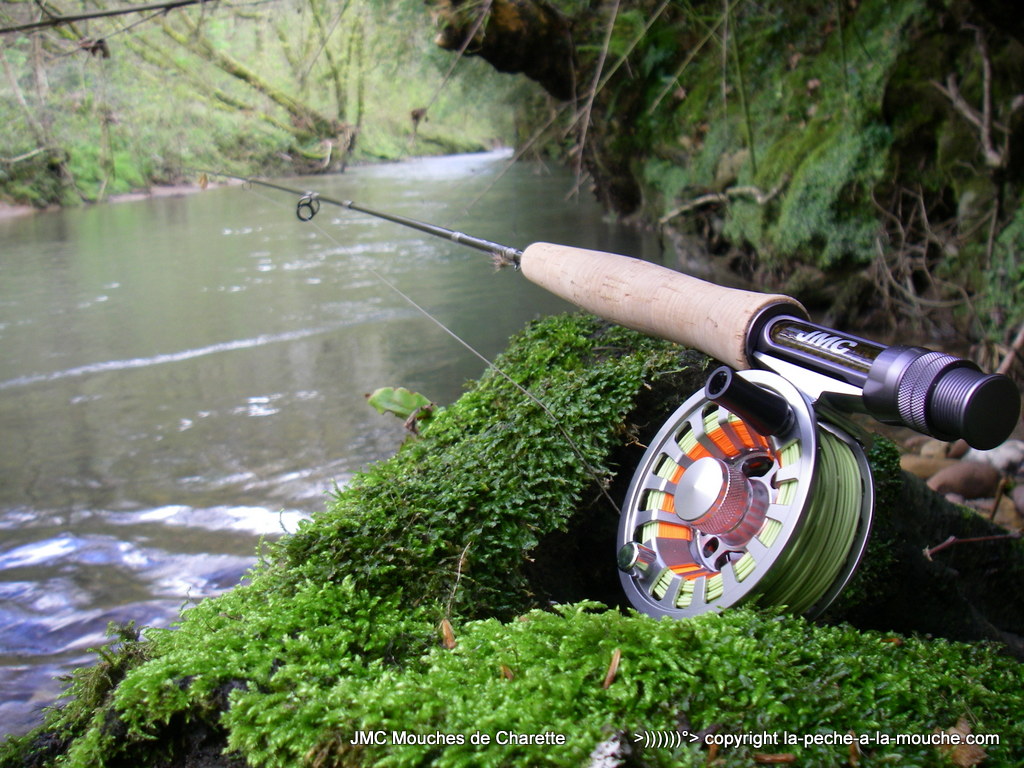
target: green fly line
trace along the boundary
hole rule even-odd
[[[804,612],[816,603],[836,578],[846,562],[859,525],[862,494],[862,481],[857,459],[852,450],[838,438],[823,429],[819,429],[819,451],[816,485],[805,518],[803,528],[759,586],[758,602],[763,605],[784,606],[795,612]]]

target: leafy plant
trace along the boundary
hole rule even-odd
[[[404,421],[406,428],[418,433],[418,423],[429,420],[433,414],[434,404],[426,397],[419,393],[415,393],[403,387],[383,387],[376,390],[368,396],[367,402],[380,414],[391,413]]]

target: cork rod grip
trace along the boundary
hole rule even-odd
[[[738,369],[752,367],[747,355],[747,336],[754,319],[765,309],[782,305],[785,312],[803,318],[807,316],[803,307],[791,297],[725,288],[652,263],[620,255],[547,243],[534,243],[523,251],[520,264],[523,274],[532,282],[584,309],[621,325],[694,348]]]

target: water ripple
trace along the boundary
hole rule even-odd
[[[121,371],[183,361],[218,353],[255,348],[269,344],[294,341],[336,330],[343,325],[332,325],[291,331],[275,334],[264,334],[254,337],[218,343],[196,348],[144,357],[98,362],[43,374],[31,374],[0,382],[0,390],[49,382],[92,374]]]

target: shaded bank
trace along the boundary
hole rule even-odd
[[[380,271],[488,357],[497,354],[525,321],[566,307],[512,271],[494,276],[485,257],[348,214],[318,218],[319,231],[297,220],[289,197],[223,187],[200,194],[57,211],[0,222],[3,279],[0,283],[0,435],[0,648],[0,737],[35,726],[61,687],[52,679],[86,662],[111,619],[161,625],[174,619],[183,603],[230,587],[252,562],[260,534],[273,535],[298,514],[321,510],[334,483],[344,486],[352,472],[392,454],[404,435],[401,422],[368,408],[364,394],[386,384],[403,384],[447,405],[483,367],[367,271]],[[306,181],[325,195],[373,201],[404,213],[470,227],[459,206],[503,171],[503,153],[359,167],[343,174]],[[472,229],[505,240],[588,237],[587,246],[634,252],[643,246],[623,228],[603,225],[597,205],[562,205],[566,174],[537,174],[521,164],[504,174],[501,186],[473,208]]]
[[[1024,317],[1019,286],[1024,279],[1021,195],[1024,190],[1024,35],[1012,3],[963,0],[865,0],[855,3],[808,3],[801,0],[772,0],[768,3],[666,2],[579,3],[568,0],[494,0],[485,24],[480,25],[478,3],[432,0],[435,13],[445,26],[442,46],[475,30],[473,52],[503,71],[519,71],[543,84],[563,119],[554,121],[555,108],[538,109],[536,123],[558,126],[549,135],[587,173],[606,208],[662,228],[686,270],[704,270],[710,258],[735,279],[795,296],[838,326],[911,326],[923,332],[1007,344]]]
[[[37,732],[8,743],[0,754],[2,766],[238,765],[242,766],[583,764],[596,750],[633,750],[630,765],[705,765],[708,755],[701,743],[667,749],[630,746],[633,734],[656,730],[728,733],[856,734],[864,762],[944,765],[948,756],[930,743],[886,743],[881,734],[944,732],[956,726],[990,736],[986,765],[1013,766],[1021,759],[1022,668],[990,646],[897,636],[875,616],[872,632],[839,624],[818,625],[773,611],[737,610],[680,622],[659,621],[595,604],[619,602],[612,555],[615,514],[600,487],[619,499],[645,442],[681,398],[701,386],[708,361],[701,355],[581,316],[567,316],[532,324],[497,361],[510,378],[540,399],[571,436],[552,426],[551,416],[506,378],[490,371],[451,407],[442,410],[391,459],[362,473],[319,515],[263,554],[250,584],[187,610],[176,630],[121,631],[121,650],[104,650],[95,666],[77,672],[70,701]],[[998,553],[1003,570],[957,562],[960,573],[910,582],[902,575],[925,560],[911,535],[894,529],[911,512],[934,522],[936,536],[973,530],[986,524],[903,484],[891,447],[873,453],[880,503],[874,551],[834,621],[901,595],[947,595],[976,578],[1013,579],[1023,558],[1017,541]],[[849,760],[849,744],[822,742],[769,745],[770,750],[822,765]],[[955,613],[971,602],[988,624],[1020,629],[1020,608],[997,615],[963,586],[967,601],[946,601]],[[718,752],[725,765],[747,765],[766,745],[747,744]]]

